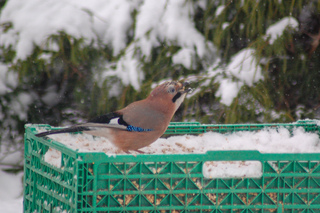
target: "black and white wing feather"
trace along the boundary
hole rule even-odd
[[[95,118],[88,121],[90,122],[82,124],[81,124],[65,128],[56,130],[52,130],[36,134],[37,137],[41,137],[53,134],[70,133],[80,132],[87,131],[96,130],[100,128],[115,128],[120,129],[127,130],[128,126],[129,126],[123,119],[121,114],[116,112],[112,112]]]

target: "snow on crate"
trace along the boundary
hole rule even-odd
[[[49,148],[49,149],[44,156],[44,160],[52,165],[56,166],[58,168],[62,167],[61,166],[61,152],[55,149],[51,148]]]
[[[149,146],[140,149],[147,154],[178,154],[205,153],[210,150],[214,151],[227,150],[257,150],[263,153],[316,153],[320,152],[319,138],[316,133],[309,133],[300,127],[293,129],[291,133],[284,126],[277,129],[265,129],[255,132],[244,131],[225,134],[210,132],[198,135],[188,135],[174,136],[167,138],[161,138]],[[262,173],[262,164],[258,161],[209,161],[204,163],[203,170],[203,175],[208,178],[243,177],[261,177]],[[118,154],[122,155],[127,154],[120,150],[105,138],[95,137],[85,134],[58,134],[49,136],[49,137],[71,148],[80,152],[103,152],[110,156],[114,156]],[[53,149],[49,149],[45,155],[45,161],[58,167],[61,165],[61,153]]]

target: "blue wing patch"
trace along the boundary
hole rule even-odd
[[[128,125],[127,128],[128,131],[135,132],[143,132],[152,131],[152,129],[144,129],[140,127],[136,127],[131,125]]]
[[[109,124],[119,125],[125,127],[127,131],[134,132],[145,132],[152,131],[152,129],[145,129],[143,128],[130,125],[124,121],[123,116],[122,114],[116,112],[112,112],[101,116],[99,116],[89,121],[90,122],[94,123]]]

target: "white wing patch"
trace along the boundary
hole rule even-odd
[[[118,123],[119,119],[118,116],[117,118],[114,118],[109,121],[109,124],[118,125],[120,124]]]

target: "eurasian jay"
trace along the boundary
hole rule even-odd
[[[57,130],[52,130],[36,134],[36,136],[41,137],[52,134],[76,132],[81,132],[95,136],[104,137],[106,138],[116,146],[128,154],[130,149],[131,150],[143,153],[139,149],[149,145],[158,139],[166,130],[174,114],[183,101],[187,93],[192,90],[188,86],[187,82],[182,83],[177,81],[173,81],[169,82],[166,82],[156,87],[146,99],[134,102],[130,104],[126,107],[120,110],[96,117],[88,122]]]

